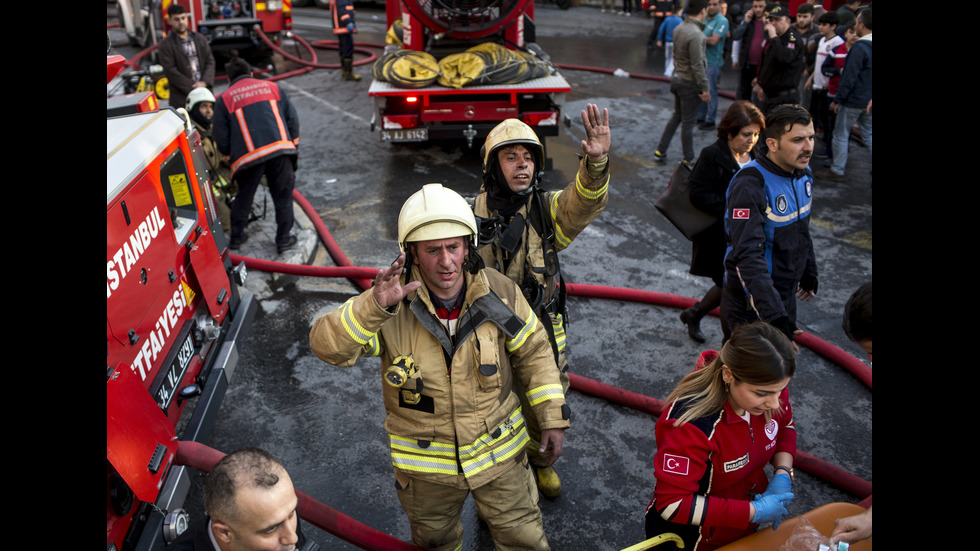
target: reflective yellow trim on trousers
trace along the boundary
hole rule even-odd
[[[379,343],[376,334],[365,330],[355,318],[353,314],[353,299],[349,299],[345,304],[341,306],[341,319],[342,325],[350,337],[360,344],[370,346],[370,352],[364,355],[373,357],[378,355],[380,351]]]
[[[492,467],[498,463],[519,453],[525,448],[529,439],[524,423],[524,419],[519,406],[507,420],[492,432],[500,431],[496,438],[489,433],[484,433],[472,444],[457,449],[451,444],[427,442],[425,447],[420,446],[418,440],[389,434],[393,466],[405,471],[457,475],[461,466],[465,477],[470,477]]]
[[[531,407],[547,400],[560,398],[564,399],[563,389],[561,384],[550,384],[530,389],[525,393]]]
[[[512,338],[506,341],[505,345],[508,352],[512,353],[518,349],[537,328],[539,323],[537,316],[533,312],[529,312],[529,317],[524,321],[524,325],[518,333]]]

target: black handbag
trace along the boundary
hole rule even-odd
[[[687,163],[678,163],[678,164],[665,191],[659,196],[654,205],[688,240],[693,240],[694,236],[705,230],[717,221],[717,217],[704,212],[693,205],[690,200],[690,187],[689,178],[693,168]]]

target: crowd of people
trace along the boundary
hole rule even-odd
[[[671,90],[675,97],[675,114],[665,129],[654,155],[655,162],[663,162],[677,126],[681,127],[683,161],[693,165],[695,151],[689,146],[695,125],[702,130],[712,130],[716,122],[718,78],[727,58],[738,77],[736,99],[751,101],[765,113],[777,105],[786,103],[799,104],[812,113],[815,129],[823,144],[814,156],[825,165],[814,172],[818,178],[836,182],[844,182],[849,142],[853,126],[858,125],[860,140],[872,151],[872,9],[856,0],[849,0],[834,11],[826,11],[818,0],[809,0],[797,6],[793,15],[785,4],[754,0],[747,2],[708,1],[687,2],[667,19],[657,19],[648,46],[665,46],[665,76],[671,76]],[[700,27],[704,35],[704,46],[692,37],[675,13],[680,13],[690,26]],[[679,28],[686,52],[677,53],[673,35]],[[856,54],[846,63],[853,46]]]
[[[725,340],[720,350],[704,352],[670,395],[656,427],[655,490],[645,515],[647,537],[674,532],[688,549],[712,550],[770,523],[777,528],[793,495],[796,436],[788,387],[796,367],[796,300],[811,300],[817,293],[817,269],[809,227],[813,187],[814,138],[822,130],[832,180],[843,177],[851,128],[856,122],[871,149],[871,7],[861,10],[849,21],[846,13],[820,11],[814,2],[799,6],[794,23],[786,6],[756,0],[734,22],[720,0],[688,0],[683,18],[656,42],[671,45],[673,113],[653,157],[662,163],[677,127],[681,126],[683,162],[691,167],[690,203],[717,221],[694,239],[691,273],[711,278],[713,285],[699,302],[680,314],[692,340],[705,341],[699,322],[719,305]],[[529,126],[512,118],[492,129],[482,149],[483,184],[473,206],[447,186],[429,183],[406,200],[398,217],[399,256],[388,268],[379,271],[372,287],[316,320],[310,332],[310,347],[324,362],[345,367],[371,355],[381,357],[387,431],[398,498],[410,521],[412,542],[426,549],[460,549],[463,540],[461,514],[464,500],[471,495],[498,549],[548,549],[537,495],[559,496],[562,482],[555,468],[569,426],[565,289],[558,256],[607,206],[611,134],[608,111],[590,103],[580,114],[585,133],[576,177],[558,192],[538,187],[545,159],[543,145]],[[207,141],[209,166],[225,182],[235,181],[239,197],[229,208],[230,248],[242,246],[251,198],[261,177],[267,178],[276,207],[278,252],[293,247],[291,199],[300,126],[294,109],[278,85],[251,78],[246,63],[234,58],[226,67],[232,85],[217,97],[213,95],[213,60],[187,28],[175,38],[177,94]],[[204,494],[209,517],[185,535],[179,548],[229,550],[303,545],[292,484],[283,466],[267,452],[251,448],[228,455],[209,475]],[[871,286],[868,282],[847,302],[844,330],[871,355]],[[728,52],[740,76],[739,97],[716,122],[719,76]],[[840,520],[834,538],[852,542],[871,536],[871,508],[864,514]],[[718,140],[694,156],[694,126],[717,131]],[[340,35],[354,33],[352,11],[337,13]],[[181,29],[180,6],[170,12],[174,31]]]

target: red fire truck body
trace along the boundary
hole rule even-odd
[[[177,439],[206,441],[238,359],[238,342],[245,337],[257,307],[253,294],[238,290],[245,277],[243,265],[232,268],[219,218],[215,210],[199,134],[176,111],[168,110],[107,118],[107,549],[161,549],[168,535],[175,536],[188,521],[179,511],[191,483],[185,468],[174,464]]]

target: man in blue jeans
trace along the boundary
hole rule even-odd
[[[708,0],[690,0],[688,4],[688,14],[684,22],[674,30],[674,73],[670,88],[675,100],[673,114],[664,130],[658,147],[654,153],[654,161],[663,164],[666,160],[666,151],[678,125],[681,125],[682,136],[683,162],[693,163],[695,156],[693,142],[693,131],[700,103],[709,101],[710,96],[704,56],[706,40],[703,30],[707,10]]]
[[[860,37],[848,53],[842,72],[837,95],[829,107],[838,114],[833,137],[833,163],[830,169],[817,172],[815,176],[822,179],[839,182],[843,182],[848,155],[849,138],[852,127],[856,121],[861,131],[861,136],[870,153],[872,152],[872,17],[871,8],[866,8],[857,15],[856,30]]]
[[[697,119],[700,128],[706,130],[714,128],[715,124],[718,104],[718,84],[722,67],[724,63],[724,52],[725,42],[729,29],[729,20],[721,13],[720,0],[709,0],[704,32],[706,39],[706,60],[707,64],[706,73],[709,84],[710,102],[700,104]]]

